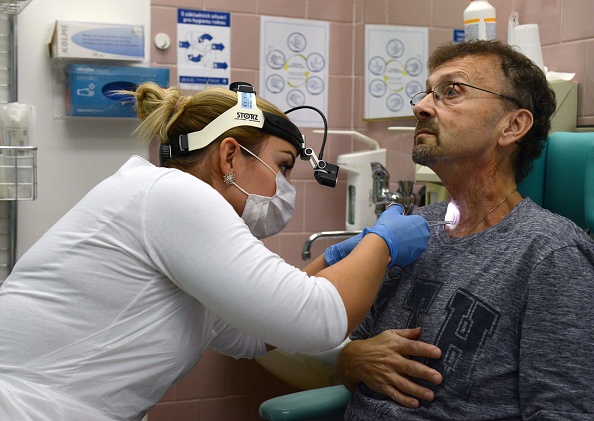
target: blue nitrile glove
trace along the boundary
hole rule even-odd
[[[355,235],[344,241],[330,246],[325,250],[324,254],[325,260],[328,266],[335,264],[349,255],[351,251],[355,248],[364,236],[363,230],[360,234]],[[390,206],[397,209],[401,215],[404,213],[404,207],[399,204],[394,204]]]
[[[389,268],[395,265],[404,266],[418,259],[425,250],[429,236],[429,227],[427,221],[420,215],[402,216],[402,207],[390,206],[380,216],[372,228],[366,228],[363,232],[364,235],[371,233],[379,235],[388,245],[392,259]]]
[[[360,242],[363,237],[363,232],[361,232],[339,243],[329,246],[324,252],[325,260],[328,266],[330,266],[338,262],[347,256],[356,246]]]

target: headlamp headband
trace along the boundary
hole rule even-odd
[[[300,130],[289,120],[281,116],[261,110],[256,105],[256,95],[252,85],[241,82],[231,83],[230,89],[236,92],[238,97],[238,103],[220,115],[200,131],[180,135],[177,142],[172,142],[171,147],[172,156],[180,155],[206,147],[225,132],[236,127],[247,126],[258,128],[268,134],[280,137],[295,146],[299,155],[304,147],[304,142]]]
[[[161,165],[165,166],[168,160],[175,156],[180,156],[207,146],[227,131],[236,127],[247,126],[259,128],[265,133],[276,136],[285,140],[296,147],[299,158],[309,161],[314,171],[314,176],[320,184],[331,187],[335,187],[337,182],[339,167],[322,160],[328,130],[326,118],[320,110],[314,107],[305,105],[295,107],[285,112],[285,114],[302,109],[310,109],[320,114],[324,124],[324,135],[318,159],[312,148],[306,147],[304,137],[295,124],[285,117],[261,110],[257,107],[255,90],[251,84],[243,82],[235,82],[230,85],[229,89],[237,93],[238,103],[220,115],[200,131],[179,135],[178,139],[170,144],[161,144],[160,157]]]

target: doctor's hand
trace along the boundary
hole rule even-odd
[[[391,256],[391,262],[389,268],[395,265],[404,266],[418,259],[425,250],[430,233],[427,221],[421,216],[417,215],[403,216],[403,207],[400,205],[392,205],[385,210],[380,216],[372,228],[367,228],[363,231],[363,235],[374,233],[381,237],[387,244],[389,248]]]
[[[325,260],[328,266],[335,264],[350,254],[350,253],[358,244],[364,236],[364,231],[361,232],[339,243],[330,246],[325,250],[324,255]],[[392,213],[394,210],[402,216],[404,212],[404,207],[399,204],[395,204],[390,207],[393,208]]]
[[[324,252],[324,258],[328,266],[335,264],[347,256],[356,247],[363,237],[363,232],[361,232],[339,243],[329,246]]]
[[[419,400],[432,401],[435,393],[430,389],[417,384],[411,378],[423,379],[436,384],[440,384],[442,380],[442,374],[417,361],[411,360],[411,356],[438,359],[441,355],[441,350],[436,346],[416,340],[421,335],[421,327],[413,329],[393,330],[387,330],[375,337],[365,340],[355,340],[347,344],[338,357],[337,369],[345,384],[349,389],[354,390],[357,383],[361,382],[374,391],[388,396],[396,402],[406,407],[413,408],[418,408],[420,404]]]

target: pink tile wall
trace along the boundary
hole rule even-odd
[[[255,421],[260,419],[258,415],[258,408],[261,402],[271,397],[286,393],[292,393],[298,390],[277,379],[255,362],[248,360],[237,360],[219,355],[211,351],[206,351],[200,361],[191,373],[176,385],[172,387],[157,405],[148,414],[149,421],[225,421],[230,420]]]
[[[166,32],[171,38],[173,48],[163,51],[152,48],[151,59],[153,65],[170,67],[172,84],[176,82],[176,19],[178,7],[232,12],[232,79],[250,82],[257,86],[259,77],[259,20],[262,15],[330,21],[329,84],[328,122],[331,128],[357,130],[379,141],[380,145],[388,149],[387,166],[394,186],[399,179],[413,179],[414,170],[410,157],[412,134],[388,132],[387,128],[394,125],[413,126],[415,120],[363,121],[364,24],[381,24],[429,27],[429,49],[451,40],[453,28],[462,28],[462,14],[469,0],[156,0],[152,0],[152,33]],[[195,421],[258,420],[257,409],[261,402],[270,397],[294,391],[292,387],[275,378],[253,361],[239,361],[207,352],[190,375],[171,389],[149,414],[149,421]],[[591,23],[591,0],[490,0],[498,15],[497,39],[507,41],[507,21],[512,10],[520,13],[520,23],[539,23],[545,65],[556,71],[575,72],[579,87],[578,124],[594,126],[594,27]],[[308,163],[299,162],[292,175],[298,197],[294,218],[284,232],[264,241],[267,246],[295,266],[302,267],[306,264],[301,257],[304,242],[313,232],[344,229],[346,190],[343,176],[335,189],[320,186],[313,179]],[[329,135],[324,158],[333,163],[339,154],[362,149],[363,145],[349,137]],[[321,136],[310,129],[303,129],[309,145],[318,151],[321,143]],[[319,240],[311,249],[312,255],[317,257],[332,240]]]
[[[508,6],[512,5],[513,9],[506,9],[519,12],[521,24],[536,22],[539,26],[544,63],[550,70],[576,73],[575,81],[579,83],[578,90],[578,124],[583,126],[594,125],[594,111],[592,75],[594,71],[594,58],[591,54],[587,56],[588,46],[594,39],[594,27],[591,23],[592,10],[592,0],[544,0],[538,1],[516,0],[499,0],[492,2],[496,8],[498,3]],[[497,37],[503,29],[500,24]],[[508,13],[502,17],[507,20]]]

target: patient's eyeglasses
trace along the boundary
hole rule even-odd
[[[463,92],[460,86],[464,86],[496,95],[506,100],[513,102],[518,108],[522,108],[518,100],[508,96],[494,92],[465,83],[461,82],[445,81],[435,86],[433,90],[426,92],[420,92],[416,94],[411,98],[410,103],[412,107],[416,106],[419,102],[429,94],[432,94],[436,102],[442,101],[444,104],[448,105],[450,101],[461,99]]]

